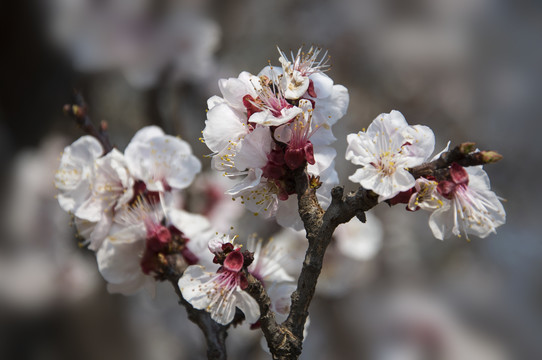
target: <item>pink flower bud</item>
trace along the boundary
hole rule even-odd
[[[225,269],[233,272],[237,272],[241,270],[242,266],[243,266],[244,260],[243,256],[240,251],[234,251],[229,254],[228,255],[224,261],[224,267]]]
[[[288,148],[285,153],[285,161],[287,165],[291,170],[295,170],[296,169],[303,164],[303,162],[305,159],[305,154],[303,149],[299,148]]]
[[[450,169],[450,175],[453,181],[456,185],[468,185],[469,178],[468,175],[467,171],[460,165],[454,162],[451,166]]]

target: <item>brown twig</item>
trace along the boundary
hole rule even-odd
[[[471,142],[465,142],[455,147],[451,150],[442,154],[439,158],[435,160],[410,169],[410,171],[415,178],[431,176],[433,176],[439,180],[444,179],[448,177],[448,169],[451,164],[455,162],[464,167],[482,165],[496,162],[502,159],[503,156],[494,151],[475,151],[475,143]]]
[[[167,279],[172,285],[179,298],[179,303],[185,307],[189,319],[200,328],[203,333],[206,340],[207,348],[207,356],[209,360],[227,360],[226,343],[225,343],[229,326],[219,324],[213,320],[208,312],[196,309],[188,302],[184,298],[178,285],[178,281],[181,275],[182,274],[173,267],[172,267]]]
[[[75,94],[75,104],[67,104],[63,106],[64,113],[72,117],[84,132],[96,138],[101,144],[104,150],[104,153],[107,153],[113,149],[113,146],[111,145],[107,131],[107,123],[103,120],[98,129],[91,120],[88,114],[88,108],[83,96],[77,92]]]

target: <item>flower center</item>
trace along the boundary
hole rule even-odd
[[[396,163],[394,160],[394,154],[389,151],[384,153],[379,157],[379,160],[377,166],[373,165],[377,170],[382,173],[386,176],[390,176],[394,174],[396,170]]]

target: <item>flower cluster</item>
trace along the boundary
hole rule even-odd
[[[271,308],[276,314],[277,320],[284,321],[289,313],[290,303],[290,296],[295,289],[294,280],[284,269],[284,254],[281,249],[276,248],[269,243],[265,245],[251,237],[248,242],[248,249],[254,249],[254,252],[242,251],[240,246],[234,243],[235,239],[225,235],[221,236],[216,235],[209,243],[208,248],[214,256],[213,262],[217,265],[204,267],[199,265],[188,266],[178,284],[184,297],[194,308],[204,310],[210,313],[211,317],[220,324],[228,324],[234,319],[236,307],[243,311],[246,319],[253,327],[257,327],[260,314],[259,305],[245,290],[248,284],[243,268],[260,281],[266,289],[271,300]]]
[[[108,282],[108,291],[131,294],[143,287],[153,290],[154,278],[159,278],[164,264],[169,261],[168,256],[177,256],[187,264],[194,264],[200,261],[199,255],[209,237],[210,226],[207,219],[173,208],[174,192],[188,187],[202,167],[199,160],[192,155],[190,146],[181,139],[165,134],[159,127],[151,126],[142,129],[135,135],[123,153],[116,149],[106,153],[98,140],[90,136],[83,136],[65,149],[55,179],[55,184],[59,191],[58,199],[62,209],[72,214],[80,235],[91,250],[95,251],[100,272]]]
[[[378,194],[380,202],[386,200],[391,204],[405,202],[409,210],[423,209],[432,212],[429,222],[430,228],[436,238],[443,239],[452,234],[457,236],[473,234],[483,238],[505,222],[505,212],[497,196],[490,190],[489,179],[481,166],[464,168],[456,163],[452,163],[446,173],[438,179],[431,176],[415,179],[409,169],[440,157],[447,149],[430,159],[434,149],[435,140],[433,132],[427,127],[421,125],[409,126],[400,111],[393,111],[388,114],[381,114],[372,122],[366,131],[348,135],[348,147],[346,153],[346,159],[357,165],[362,165],[349,179]]]
[[[338,183],[338,177],[334,167],[335,150],[329,146],[335,140],[330,127],[345,114],[349,100],[347,89],[340,85],[334,85],[333,80],[323,73],[328,67],[326,54],[320,55],[320,49],[311,48],[306,52],[301,49],[289,59],[279,48],[281,67],[267,66],[257,76],[243,71],[237,78],[221,79],[218,84],[223,97],[214,96],[209,99],[206,126],[203,132],[203,140],[212,152],[212,165],[214,169],[223,172],[225,176],[242,178],[237,184],[226,192],[235,199],[239,199],[249,210],[266,218],[276,216],[279,224],[300,229],[302,225],[298,214],[293,171],[307,163],[309,175],[319,176],[321,187],[316,194],[324,207],[330,202],[329,194],[331,187]]]

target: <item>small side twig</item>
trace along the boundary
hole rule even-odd
[[[98,129],[91,120],[88,114],[88,107],[82,95],[76,92],[75,95],[75,104],[66,104],[63,108],[65,114],[73,118],[79,127],[86,133],[96,138],[101,144],[106,154],[113,149],[113,146],[111,145],[107,131],[107,122],[102,121]]]
[[[445,179],[449,173],[448,169],[453,162],[457,163],[464,167],[482,165],[496,162],[502,159],[502,155],[494,151],[475,151],[476,147],[474,142],[465,142],[458,145],[449,151],[442,153],[440,157],[435,160],[410,169],[411,174],[416,178],[432,176],[438,179]]]

